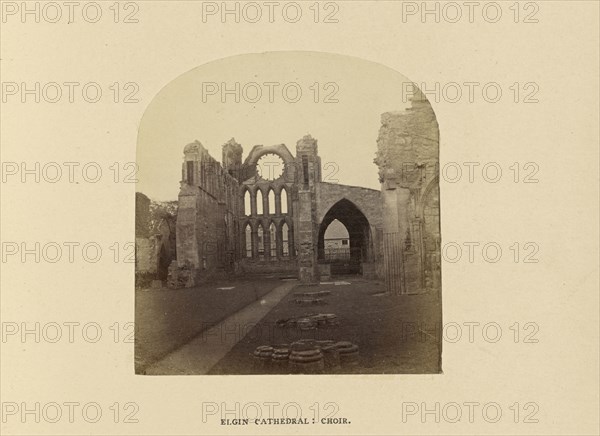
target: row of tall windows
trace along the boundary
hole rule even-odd
[[[260,189],[256,191],[256,195],[253,195],[250,191],[246,190],[244,197],[244,213],[247,217],[252,215],[252,205],[255,204],[256,212],[257,215],[270,215],[275,214],[277,209],[276,206],[277,199],[274,191],[271,187],[268,192],[266,205],[264,202],[263,194]],[[281,214],[288,214],[288,195],[287,190],[283,188],[279,197],[279,203]]]
[[[257,245],[258,258],[265,258],[265,253],[269,253],[271,258],[277,258],[277,244],[279,236],[277,232],[275,224],[271,223],[268,229],[263,229],[263,224],[258,225],[256,241],[252,236],[252,229],[249,223],[247,224],[245,230],[245,242],[246,258],[252,258],[253,256],[255,242]],[[290,255],[289,250],[289,242],[292,237],[289,227],[286,222],[282,225],[281,238],[282,253],[284,257],[288,257]],[[267,230],[269,232],[270,242],[265,236]]]

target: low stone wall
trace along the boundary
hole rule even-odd
[[[331,265],[327,263],[320,263],[319,266],[320,280],[323,281],[330,280],[331,278]]]
[[[240,273],[263,274],[277,274],[297,276],[298,270],[297,262],[294,260],[270,260],[248,259],[242,259],[239,263],[239,269]]]
[[[142,274],[147,273],[156,274],[155,249],[155,244],[153,238],[136,237],[136,273]]]
[[[376,280],[379,278],[378,275],[377,263],[373,262],[363,262],[361,263],[362,275],[364,279],[372,280]]]

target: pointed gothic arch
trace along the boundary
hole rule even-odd
[[[282,256],[285,257],[289,257],[290,255],[290,243],[289,245],[290,237],[290,228],[284,220],[283,223],[281,227],[282,241]]]
[[[247,189],[244,189],[243,197],[244,209],[244,215],[247,216],[251,216],[252,214],[252,195],[249,189],[245,188]]]
[[[280,197],[280,206],[281,214],[287,214],[289,213],[288,200],[288,193],[286,188],[285,186],[281,188]]]
[[[351,273],[358,274],[361,269],[361,262],[367,261],[371,255],[372,251],[372,245],[370,225],[367,219],[360,209],[352,202],[345,198],[342,198],[331,207],[325,215],[319,227],[318,244],[318,257],[320,261],[324,261],[332,264],[332,274],[338,273]],[[328,252],[325,247],[325,232],[329,226],[334,220],[338,220],[347,230],[349,237],[349,246],[347,255],[341,257],[332,252]],[[339,267],[337,272],[334,266],[344,265],[344,268]]]
[[[267,209],[266,214],[269,215],[274,215],[276,212],[275,193],[273,189],[269,188],[267,196]]]
[[[254,253],[253,246],[252,227],[249,221],[245,226],[242,234],[243,236],[244,257],[251,258],[253,257],[253,251]]]
[[[265,255],[265,232],[262,223],[259,223],[257,229],[257,235],[256,242],[258,258],[263,259]]]
[[[263,207],[264,205],[263,194],[260,188],[258,190],[257,188],[255,199],[256,197],[256,214],[259,215],[263,215],[264,211]]]
[[[277,256],[277,239],[278,241],[277,234],[277,229],[275,224],[272,220],[269,227],[269,254],[272,259],[275,259]]]

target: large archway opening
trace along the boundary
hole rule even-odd
[[[346,199],[342,199],[333,205],[324,217],[319,227],[318,246],[318,255],[319,263],[330,264],[332,275],[362,274],[362,262],[368,261],[372,250],[371,234],[369,222],[365,216],[354,203]]]

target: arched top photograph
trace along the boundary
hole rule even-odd
[[[393,326],[396,319],[415,320],[415,313],[434,325],[441,320],[440,205],[438,179],[440,132],[434,109],[413,81],[386,66],[358,58],[319,52],[271,52],[233,56],[201,65],[170,80],[149,103],[141,120],[137,142],[138,180],[136,202],[136,305],[140,319],[148,318],[163,290],[194,290],[193,294],[168,293],[171,307],[204,307],[217,318],[235,317],[239,310],[247,311],[251,319],[274,323],[280,336],[289,330],[325,332],[327,345],[303,341],[303,336],[287,344],[283,337],[264,343],[238,342],[231,350],[214,345],[214,354],[180,359],[182,368],[166,368],[164,359],[201,331],[191,312],[178,322],[185,322],[180,333],[148,329],[142,324],[136,338],[136,372],[143,374],[248,374],[279,373],[440,373],[441,346],[435,342],[417,350],[396,346],[401,339]],[[159,216],[171,224],[167,235],[147,228]],[[383,331],[390,337],[386,345],[372,339]],[[356,325],[365,325],[366,337],[356,338]],[[259,304],[263,299],[273,300],[273,310]],[[375,358],[390,352],[391,361]]]

